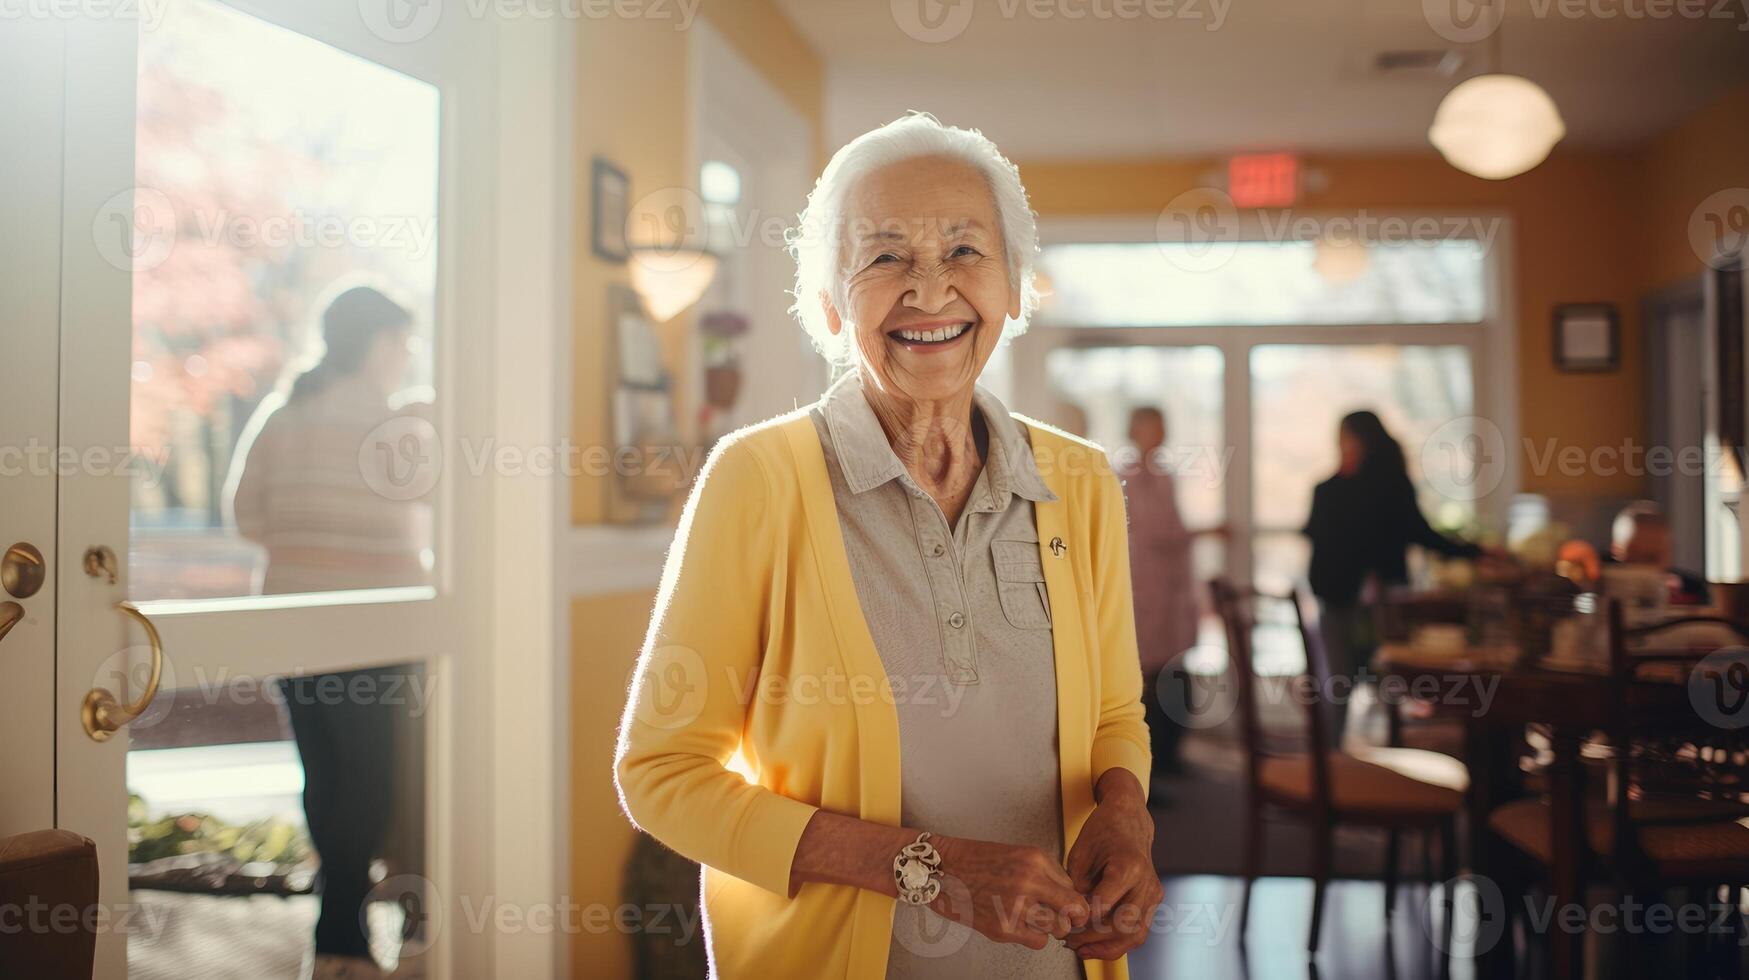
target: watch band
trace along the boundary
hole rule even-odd
[[[922,832],[914,842],[902,848],[893,860],[893,872],[899,900],[908,905],[924,905],[932,901],[941,893],[941,856],[933,844],[929,843],[930,832]]]

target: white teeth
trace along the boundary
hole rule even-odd
[[[953,339],[962,334],[970,325],[962,322],[951,327],[940,328],[932,331],[902,330],[897,332],[899,337],[906,340],[916,342],[941,342]]]

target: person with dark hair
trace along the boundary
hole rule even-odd
[[[227,482],[227,506],[238,534],[259,544],[268,552],[260,592],[274,594],[420,585],[429,583],[430,508],[406,477],[433,458],[434,446],[417,445],[430,427],[413,424],[395,428],[393,443],[373,453],[371,435],[396,416],[420,416],[428,401],[405,387],[413,313],[372,285],[337,286],[321,308],[322,356],[294,377],[285,390],[265,397],[241,435]]]
[[[405,307],[373,286],[341,284],[320,304],[322,356],[260,405],[239,440],[227,486],[228,515],[240,535],[261,545],[268,555],[260,592],[274,594],[422,585],[430,583],[431,509],[418,467],[434,460],[429,421],[384,429],[385,423],[422,416],[430,401],[405,386],[415,316]],[[391,665],[281,679],[277,686],[304,770],[303,802],[308,833],[321,861],[318,880],[321,906],[302,980],[378,980],[385,976],[372,954],[363,920],[373,885],[371,863],[392,860],[394,873],[417,873],[421,814],[395,811],[399,774],[423,769],[420,723],[396,700],[370,693],[399,690],[411,668]],[[395,976],[411,976],[414,965],[404,963]]]
[[[1320,631],[1331,677],[1355,677],[1371,655],[1373,622],[1371,608],[1377,589],[1407,582],[1406,548],[1415,544],[1452,557],[1474,558],[1483,554],[1479,546],[1443,535],[1428,524],[1419,507],[1402,450],[1374,412],[1356,410],[1339,422],[1340,467],[1336,473],[1315,488],[1305,532],[1311,543],[1309,584],[1320,605]],[[1340,749],[1347,713],[1346,704],[1335,705],[1332,746]]]

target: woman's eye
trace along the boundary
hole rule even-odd
[[[973,246],[967,245],[962,245],[955,248],[951,254],[954,257],[960,257],[968,255],[980,255]]]
[[[897,257],[891,253],[883,253],[875,258],[870,265],[876,265],[891,261],[898,261]]]

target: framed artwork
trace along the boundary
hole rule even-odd
[[[606,379],[608,431],[613,444],[614,471],[610,480],[610,523],[658,523],[665,520],[676,499],[687,488],[687,475],[680,465],[682,459],[673,380],[663,362],[659,338],[636,293],[620,284],[608,288]]]
[[[598,157],[593,160],[591,201],[592,215],[592,250],[599,258],[616,263],[624,263],[629,258],[629,244],[626,237],[626,226],[629,218],[630,192],[629,178],[624,172],[604,159]]]
[[[1573,372],[1604,372],[1616,370],[1620,361],[1620,332],[1618,311],[1612,303],[1573,303],[1556,306],[1553,317],[1553,353],[1556,366],[1559,370]]]

